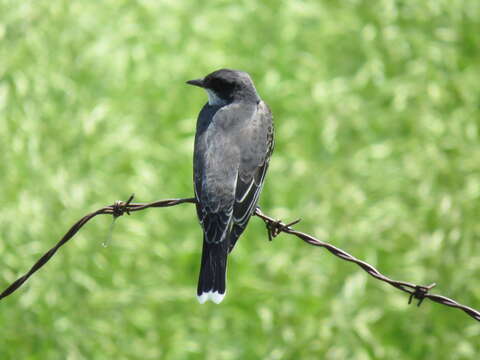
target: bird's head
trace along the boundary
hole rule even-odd
[[[203,78],[186,81],[188,84],[200,87],[206,90],[208,97],[208,101],[210,105],[217,105],[222,106],[230,103],[234,101],[254,101],[258,102],[260,100],[253,83],[248,73],[242,71],[227,69],[221,69],[207,75]]]

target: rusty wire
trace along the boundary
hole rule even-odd
[[[10,295],[25,283],[28,279],[33,274],[46,264],[59,248],[69,241],[86,223],[96,216],[105,214],[112,215],[116,218],[126,213],[130,216],[130,212],[134,212],[153,207],[168,207],[184,203],[194,203],[196,202],[195,198],[170,199],[147,203],[131,203],[134,197],[133,193],[126,202],[120,201],[116,201],[113,205],[107,206],[86,215],[76,222],[54,247],[53,247],[42,256],[31,268],[26,274],[19,278],[7,287],[0,295],[0,300]]]
[[[408,303],[410,304],[414,298],[418,300],[417,306],[420,306],[425,298],[444,305],[460,309],[476,320],[480,322],[480,312],[470,307],[461,304],[452,299],[441,295],[428,293],[437,284],[433,283],[427,286],[417,285],[407,282],[393,280],[379,272],[375,267],[363,261],[356,258],[345,251],[305,233],[297,231],[291,228],[292,224],[297,224],[299,220],[294,221],[293,223],[287,224],[263,214],[258,207],[254,214],[262,219],[266,224],[268,233],[270,239],[282,232],[296,236],[305,242],[311,245],[325,248],[334,255],[342,259],[356,264],[373,277],[389,284],[400,290],[410,294]]]
[[[431,289],[436,286],[435,282],[428,286],[416,285],[408,282],[393,280],[379,272],[375,267],[363,261],[356,258],[345,251],[305,233],[293,229],[292,226],[298,223],[300,219],[287,224],[266,215],[258,207],[254,214],[265,222],[269,239],[270,240],[282,233],[293,235],[311,245],[324,248],[334,255],[342,259],[356,264],[374,278],[383,281],[400,290],[409,294],[409,298],[408,303],[410,304],[414,298],[418,301],[417,306],[420,306],[424,299],[429,299],[437,303],[462,310],[474,319],[480,322],[480,312],[470,307],[461,304],[450,298],[440,295],[430,293]],[[48,251],[36,262],[26,274],[19,278],[6,288],[0,295],[0,300],[10,295],[25,283],[31,275],[32,275],[48,262],[62,245],[69,241],[86,223],[96,216],[105,214],[112,215],[116,218],[127,213],[143,210],[148,208],[167,207],[173,206],[184,203],[196,203],[195,198],[168,199],[147,203],[132,203],[134,194],[126,201],[116,201],[113,205],[107,206],[86,215],[74,224],[70,229],[55,246]]]

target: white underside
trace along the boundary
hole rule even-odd
[[[225,295],[225,293],[223,294],[221,294],[217,291],[208,291],[210,292],[203,293],[200,295],[198,296],[197,294],[197,298],[200,304],[204,304],[206,301],[210,300],[215,303],[218,304],[222,301]]]

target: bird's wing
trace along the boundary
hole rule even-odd
[[[233,205],[232,227],[230,238],[229,251],[233,250],[235,244],[239,237],[245,229],[251,216],[255,210],[269,164],[269,160],[274,147],[273,125],[272,116],[270,111],[265,103],[260,102],[247,130],[242,139],[244,146],[242,146],[241,158],[235,190],[235,201]]]
[[[273,125],[270,111],[264,102],[249,107],[241,106],[226,106],[215,112],[207,124],[197,127],[194,156],[194,173],[195,193],[197,200],[197,213],[205,233],[205,240],[210,243],[219,243],[230,237],[229,250],[233,249],[234,244],[247,225],[248,221],[254,210],[262,187],[270,155],[273,149]]]
[[[242,116],[242,112],[229,106],[218,108],[206,105],[200,114],[198,119],[194,154],[194,186],[197,203],[197,214],[205,234],[205,242],[210,243],[222,243],[227,237],[232,219],[236,182],[240,160],[240,151],[236,143],[234,131],[230,131],[229,121],[234,121],[234,117]]]

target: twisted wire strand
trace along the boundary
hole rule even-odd
[[[409,294],[409,305],[413,299],[418,300],[417,306],[420,306],[424,299],[428,299],[437,303],[450,307],[456,308],[461,310],[474,319],[480,322],[480,312],[445,296],[430,293],[431,289],[437,285],[434,283],[427,286],[415,284],[403,281],[394,280],[379,272],[376,268],[364,261],[357,258],[343,250],[310,235],[293,229],[292,226],[299,222],[299,220],[286,224],[267,215],[257,208],[253,214],[263,220],[266,225],[269,239],[271,240],[282,232],[296,237],[313,246],[322,247],[339,258],[357,265],[371,276]],[[196,198],[189,198],[169,199],[146,203],[132,203],[134,195],[131,195],[127,201],[117,201],[112,205],[104,207],[86,215],[76,222],[58,242],[56,245],[49,250],[33,265],[27,273],[19,278],[7,287],[0,295],[0,300],[12,294],[19,288],[36,272],[42,267],[52,258],[59,248],[72,239],[77,232],[87,223],[96,216],[105,214],[117,217],[134,212],[150,208],[170,207],[185,203],[196,203]]]

